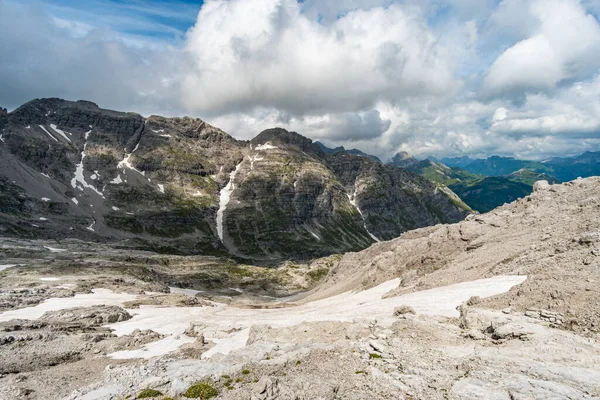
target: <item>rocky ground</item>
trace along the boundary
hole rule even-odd
[[[363,251],[301,264],[250,266],[228,259],[170,256],[126,250],[72,240],[59,243],[2,239],[0,246],[0,399],[123,399],[127,398],[306,399],[587,399],[600,397],[599,293],[596,282],[600,279],[600,178],[591,178],[558,185],[537,184],[533,195],[454,225],[441,225],[409,232],[397,239],[376,244]]]

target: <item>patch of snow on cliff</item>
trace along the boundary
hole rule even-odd
[[[224,213],[230,200],[230,197],[235,188],[234,181],[236,175],[241,167],[243,160],[230,174],[229,180],[227,184],[220,192],[219,208],[217,212],[216,222],[217,224],[217,230],[219,238],[223,243],[223,227]]]
[[[93,221],[91,225],[85,228],[90,231],[95,232],[94,228],[93,228],[96,222],[97,221]]]
[[[279,147],[273,146],[268,142],[267,143],[260,145],[259,145],[254,149],[257,151],[269,150],[273,149],[277,149]]]
[[[119,162],[117,167],[120,168],[127,168],[137,172],[144,176],[145,176],[145,172],[137,170],[131,163],[130,160],[131,155],[136,152],[139,146],[139,142],[131,153],[126,153],[124,159]],[[127,151],[127,149],[124,150]]]
[[[76,166],[75,176],[71,181],[71,185],[74,189],[77,188],[81,191],[84,191],[85,188],[91,189],[93,191],[103,198],[104,198],[104,194],[92,185],[87,182],[84,175],[84,168],[83,164],[86,154],[87,141],[86,141],[82,150],[81,155],[80,162]],[[87,133],[86,138],[87,140]]]
[[[53,130],[59,134],[70,143],[72,142],[70,138],[67,136],[65,132],[61,130],[54,124],[50,124],[50,126]],[[69,135],[71,135],[70,132]]]
[[[371,233],[367,227],[365,218],[362,212],[358,206],[356,202],[356,191],[354,191],[352,195],[347,195],[350,202],[356,209],[362,217],[365,229],[372,239],[376,241],[376,242],[380,242],[380,241],[376,236]]]
[[[49,136],[54,140],[57,142],[58,142],[58,139],[51,134],[43,125],[39,125],[40,128]]]

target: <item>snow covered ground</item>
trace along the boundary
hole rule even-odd
[[[526,280],[526,276],[497,276],[408,294],[382,300],[383,295],[399,286],[399,279],[391,280],[371,289],[360,292],[348,292],[335,296],[295,307],[274,309],[242,309],[218,303],[215,307],[169,307],[161,308],[146,306],[128,312],[135,316],[130,320],[109,325],[117,335],[129,334],[136,329],[151,329],[168,337],[137,350],[116,352],[110,356],[117,359],[136,358],[149,358],[170,353],[180,346],[194,340],[182,334],[191,322],[206,326],[204,332],[206,339],[214,341],[217,345],[204,354],[203,359],[218,353],[227,354],[246,345],[250,327],[254,325],[269,325],[275,327],[293,326],[305,322],[332,321],[350,322],[356,320],[377,320],[381,324],[392,324],[396,319],[393,315],[394,308],[401,305],[411,305],[418,314],[436,315],[454,317],[459,315],[456,307],[473,296],[486,297],[502,293]],[[73,298],[51,299],[34,307],[11,311],[0,314],[0,322],[17,318],[26,319],[37,319],[47,311],[104,304],[109,305],[121,305],[125,302],[133,300],[138,296],[114,292],[104,289],[95,289],[92,294],[77,295]]]

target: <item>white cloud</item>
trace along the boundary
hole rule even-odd
[[[557,87],[559,83],[569,80],[583,78],[600,68],[600,58],[596,56],[600,50],[600,25],[596,19],[585,10],[577,0],[537,0],[516,2],[511,0],[503,2],[498,9],[502,12],[493,16],[495,23],[512,28],[515,19],[528,28],[517,29],[530,36],[519,41],[500,55],[491,66],[483,80],[484,94],[488,97],[506,96],[522,101],[524,93],[533,92],[547,92]],[[522,7],[516,8],[517,3]]]
[[[369,109],[378,101],[384,100],[399,104],[410,98],[445,94],[454,87],[453,75],[437,46],[435,38],[416,16],[412,15],[398,5],[351,11],[329,25],[320,24],[301,13],[300,5],[295,0],[236,0],[226,1],[210,0],[204,4],[195,26],[188,34],[187,52],[193,58],[193,68],[188,71],[183,85],[185,105],[195,112],[218,113],[234,110],[247,110],[258,107],[271,107],[297,114],[320,112],[350,112]]]

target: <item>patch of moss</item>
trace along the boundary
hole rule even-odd
[[[243,369],[245,370],[242,370],[242,374],[244,375],[248,375],[252,372],[251,371],[247,369]]]
[[[382,356],[376,353],[370,353],[369,355],[369,359],[381,359],[382,357]]]
[[[163,395],[160,391],[152,389],[144,389],[137,395],[136,399],[156,398]]]
[[[312,280],[317,281],[321,280],[323,278],[328,275],[329,271],[329,269],[325,268],[321,268],[308,272],[308,275]]]
[[[219,395],[218,390],[213,387],[209,384],[205,382],[200,382],[202,383],[197,383],[189,387],[183,396],[187,398],[192,398],[206,400],[210,399]]]

